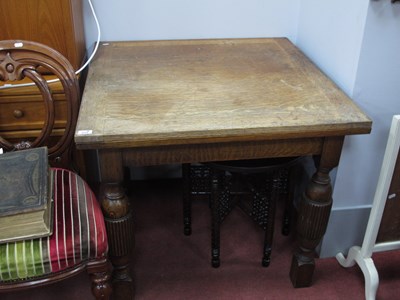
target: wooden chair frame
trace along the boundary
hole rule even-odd
[[[43,146],[48,142],[53,130],[55,119],[55,106],[51,90],[48,83],[42,74],[44,72],[54,74],[60,81],[63,87],[67,101],[67,115],[66,126],[64,132],[55,145],[49,146],[49,159],[53,161],[60,161],[60,157],[68,151],[72,143],[77,120],[80,100],[80,91],[78,81],[73,69],[68,60],[58,52],[47,46],[38,43],[27,41],[17,41],[10,40],[6,41],[1,41],[0,54],[0,81],[5,81],[9,82],[21,80],[26,77],[30,79],[38,87],[44,101],[45,117],[43,127],[39,135],[32,141],[21,141],[17,143],[12,142],[5,139],[0,136],[0,146],[7,151],[11,151]]]
[[[28,41],[5,40],[0,42],[0,81],[9,82],[18,81],[26,77],[30,79],[39,89],[44,102],[45,116],[43,127],[38,136],[31,141],[20,141],[16,143],[0,136],[0,146],[7,151],[12,151],[43,146],[48,146],[50,164],[54,166],[61,161],[62,155],[68,155],[73,143],[73,138],[77,121],[80,101],[80,90],[77,77],[71,65],[67,59],[55,50],[39,43]],[[78,274],[86,269],[92,280],[92,293],[96,299],[108,299],[111,293],[110,275],[111,273],[110,264],[107,258],[100,259],[84,261],[73,268],[31,279],[0,282],[0,292],[7,292],[41,286],[60,281]],[[50,73],[58,78],[63,87],[67,104],[67,117],[65,130],[59,139],[52,144],[48,144],[53,130],[55,118],[55,106],[51,90],[48,83],[43,75],[43,72]]]

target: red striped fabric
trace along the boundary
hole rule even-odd
[[[53,228],[53,234],[49,241],[49,255],[51,263],[52,272],[56,272],[72,266],[86,259],[102,257],[106,254],[108,249],[107,238],[104,221],[100,207],[93,193],[86,183],[76,174],[64,169],[53,169],[55,214]]]
[[[30,278],[60,271],[79,263],[84,260],[104,257],[108,251],[107,235],[100,206],[88,185],[76,174],[64,169],[51,169],[51,177],[53,186],[54,208],[53,234],[48,237],[0,244],[0,282],[10,281],[10,280]]]

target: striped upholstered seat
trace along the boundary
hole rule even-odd
[[[103,259],[106,255],[108,248],[106,230],[100,207],[93,193],[85,182],[76,174],[66,169],[52,169],[54,205],[54,211],[53,234],[48,237],[9,243],[0,245],[0,283],[30,278],[63,271],[89,260]]]
[[[100,207],[92,192],[80,177],[65,169],[78,165],[74,155],[73,139],[77,121],[81,94],[79,83],[73,67],[65,57],[55,50],[45,45],[31,41],[15,40],[0,41],[0,84],[18,84],[26,80],[34,82],[37,87],[32,87],[32,91],[39,91],[42,101],[43,113],[34,117],[27,117],[23,122],[32,122],[32,135],[19,134],[7,136],[0,130],[0,148],[7,152],[39,147],[48,147],[49,166],[58,167],[52,171],[54,190],[54,226],[53,233],[50,237],[0,245],[0,293],[36,287],[60,281],[86,270],[91,280],[91,290],[95,299],[109,300],[112,290],[110,281],[111,271],[109,260],[107,256],[108,246],[104,221]],[[60,82],[55,82],[53,87],[42,74],[50,74]],[[56,95],[64,97],[62,109],[56,105]],[[5,91],[4,96],[12,95]],[[41,129],[35,126],[43,124]]]

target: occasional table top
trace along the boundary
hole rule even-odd
[[[372,121],[326,76],[286,38],[267,38],[260,39],[186,40],[123,42],[102,43],[90,67],[84,92],[75,137],[78,148],[112,148],[188,144],[236,141],[285,139],[370,133]]]

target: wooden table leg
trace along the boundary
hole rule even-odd
[[[130,272],[130,259],[134,246],[133,218],[131,213],[129,200],[122,185],[124,177],[122,158],[121,153],[115,150],[101,150],[99,153],[99,161],[101,181],[101,191],[100,198],[107,230],[109,245],[109,255],[114,268],[113,273],[113,299],[133,299],[134,295],[133,282]]]
[[[293,286],[297,288],[311,286],[313,273],[315,268],[315,249],[320,242],[326,230],[332,205],[332,188],[329,173],[332,169],[338,165],[343,143],[343,137],[332,137],[325,140],[319,163],[317,163],[317,169],[310,181],[303,196],[299,209],[299,214],[297,226],[297,231],[298,249],[293,258],[290,272],[290,276]]]

